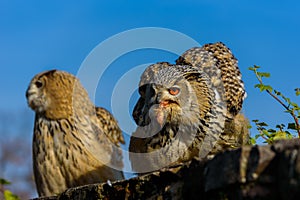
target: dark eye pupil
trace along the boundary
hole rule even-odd
[[[40,81],[36,81],[35,84],[37,87],[37,88],[41,88],[43,85],[44,84]]]

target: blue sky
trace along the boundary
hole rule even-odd
[[[251,119],[259,119],[271,124],[286,122],[290,119],[288,115],[282,113],[283,109],[265,93],[261,93],[253,87],[257,82],[253,74],[247,68],[255,64],[263,67],[262,71],[271,72],[271,78],[266,82],[299,103],[299,98],[295,98],[293,89],[300,86],[299,76],[300,70],[299,48],[300,44],[300,1],[291,1],[265,0],[239,1],[229,0],[225,2],[210,0],[199,1],[195,0],[181,1],[177,0],[169,1],[164,0],[146,1],[73,1],[16,1],[0,0],[0,63],[1,67],[0,82],[1,99],[0,112],[28,112],[33,124],[33,113],[27,107],[25,96],[25,91],[31,78],[37,73],[54,68],[64,70],[76,74],[87,55],[101,42],[118,33],[131,29],[143,27],[160,27],[175,30],[187,35],[202,44],[219,41],[224,42],[232,51],[238,59],[248,95],[244,105],[244,113]],[[131,52],[118,58],[102,76],[97,89],[95,103],[110,109],[111,97],[112,90],[118,78],[131,69],[138,65],[163,61],[175,62],[176,56],[170,53],[161,51],[148,49],[149,50]],[[133,96],[128,107],[132,110],[132,105],[136,100],[136,96]],[[23,137],[32,138],[32,132],[25,132]]]
[[[149,1],[145,2],[131,1],[91,1],[87,2],[55,1],[47,2],[29,1],[25,2],[17,1],[0,1],[0,50],[1,78],[0,91],[2,92],[0,110],[18,111],[26,108],[24,93],[29,82],[33,75],[44,70],[55,68],[64,70],[76,74],[82,62],[94,47],[106,39],[123,31],[140,27],[162,27],[178,31],[189,36],[202,44],[210,42],[221,41],[228,45],[238,59],[248,93],[248,97],[244,106],[244,111],[250,119],[257,118],[275,123],[283,118],[280,106],[266,95],[258,92],[253,86],[256,82],[255,77],[247,68],[254,64],[262,66],[264,71],[271,72],[272,78],[268,81],[279,90],[292,95],[294,88],[299,87],[299,63],[298,54],[300,26],[299,1],[288,1],[284,3],[279,1],[245,1],[241,3],[231,0],[221,3],[217,1],[176,1]],[[167,61],[173,62],[176,57],[161,52],[137,52],[120,58],[119,62],[121,66],[110,67],[112,73],[116,71],[124,73],[134,66],[148,62]],[[106,91],[100,91],[101,83],[99,89],[95,104],[109,106],[109,101],[100,97]],[[103,77],[105,88],[114,88],[108,83],[112,75],[108,73]]]

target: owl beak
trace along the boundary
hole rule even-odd
[[[28,106],[32,108],[34,107],[33,102],[36,97],[36,92],[30,88],[28,88],[26,92],[26,95]]]
[[[159,104],[160,109],[161,108],[165,108],[169,106],[169,102],[170,101],[166,100],[166,96],[165,96],[164,92],[159,92],[157,95],[156,100],[156,104]]]
[[[163,125],[164,127],[165,121],[165,107],[166,109],[169,105],[169,101],[167,100],[162,100],[158,102],[160,103],[159,104],[156,115],[156,120],[162,129]]]
[[[160,102],[159,105],[161,108],[165,108],[169,105],[169,101],[165,100],[164,100]]]

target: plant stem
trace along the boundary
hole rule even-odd
[[[261,137],[266,141],[268,142],[270,140],[261,133],[260,136]]]
[[[300,127],[298,119],[293,110],[292,110],[286,105],[275,95],[270,91],[267,88],[266,92],[270,95],[286,109],[292,116],[294,120],[296,125],[296,129],[298,134],[299,139],[300,137]],[[255,69],[255,74],[261,85],[262,84],[263,84],[262,80],[260,76],[258,76],[257,72]]]

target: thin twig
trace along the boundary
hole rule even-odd
[[[269,139],[263,135],[263,133],[261,133],[260,136],[261,137],[266,141],[267,141],[268,143]]]

